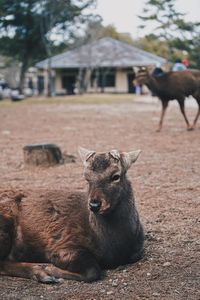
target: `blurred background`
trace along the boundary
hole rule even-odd
[[[0,86],[1,98],[12,97],[13,100],[20,100],[27,96],[44,95],[48,96],[82,94],[88,92],[104,92],[127,93],[137,92],[132,83],[136,67],[146,66],[154,68],[162,66],[166,70],[170,70],[176,61],[182,62],[188,68],[200,68],[200,26],[197,0],[142,0],[126,0],[118,2],[114,0],[75,0],[71,1],[65,0],[0,0]]]

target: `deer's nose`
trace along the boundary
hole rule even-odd
[[[89,204],[90,210],[93,212],[98,212],[101,206],[101,202],[96,199],[92,199]]]

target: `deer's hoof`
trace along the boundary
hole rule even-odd
[[[33,274],[32,278],[38,282],[46,284],[57,284],[63,281],[49,273],[48,271],[48,268],[43,266],[37,266],[33,268]]]
[[[59,279],[54,277],[55,276],[44,276],[46,277],[41,278],[40,282],[42,283],[49,284],[55,284],[60,283],[63,281]]]
[[[191,126],[187,128],[187,131],[193,131],[195,129],[193,128],[195,127]]]

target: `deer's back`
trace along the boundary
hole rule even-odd
[[[162,98],[166,98],[170,100],[177,99],[181,97],[186,96],[193,95],[200,87],[200,83],[199,79],[200,77],[200,73],[196,69],[194,72],[189,70],[184,70],[186,71],[172,72],[166,73],[162,76],[156,78],[158,85],[159,90],[158,91],[158,96]]]

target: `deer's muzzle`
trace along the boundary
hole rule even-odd
[[[89,207],[91,211],[95,213],[99,211],[101,206],[101,202],[98,202],[100,201],[93,199],[95,200],[91,200],[89,204]]]

